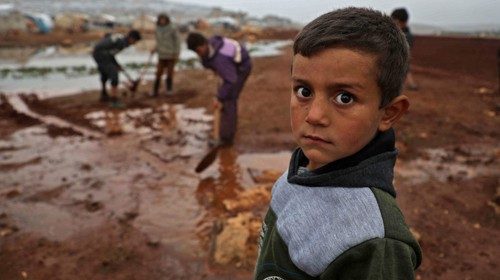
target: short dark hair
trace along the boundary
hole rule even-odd
[[[160,23],[161,19],[165,19],[166,20],[166,24],[169,24],[170,22],[170,17],[165,13],[160,13],[157,17],[156,25],[158,26]]]
[[[398,20],[404,23],[407,23],[409,19],[409,15],[407,10],[404,8],[398,8],[394,10],[393,11],[391,14],[391,18]]]
[[[129,31],[127,37],[130,38],[134,39],[134,40],[138,41],[142,39],[142,37],[139,31],[134,29]]]
[[[377,82],[381,92],[381,107],[386,105],[401,93],[402,88],[409,66],[409,54],[408,45],[404,35],[395,24],[391,18],[382,14],[381,12],[366,8],[350,7],[333,11],[320,16],[305,26],[295,38],[293,49],[294,55],[298,54],[309,57],[329,48],[341,47],[365,52],[376,56]]]
[[[204,45],[208,42],[207,40],[202,34],[193,32],[188,34],[186,41],[188,49],[194,51],[200,46]]]

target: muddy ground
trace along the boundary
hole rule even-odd
[[[240,99],[238,135],[234,149],[223,149],[217,162],[201,175],[194,173],[194,166],[208,149],[206,144],[210,131],[210,104],[218,81],[209,71],[187,70],[177,74],[175,82],[176,95],[157,99],[145,97],[151,84],[142,85],[137,96],[125,98],[127,109],[113,111],[97,102],[98,92],[92,92],[40,101],[26,94],[22,99],[42,120],[17,113],[4,96],[0,105],[0,279],[250,279],[255,258],[259,219],[265,211],[272,180],[286,168],[288,153],[295,147],[290,134],[288,113],[290,50],[286,49],[282,56],[256,59],[254,70]],[[424,253],[423,263],[417,272],[418,279],[495,279],[498,274],[500,220],[499,123],[500,105],[496,54],[500,40],[417,37],[412,68],[420,90],[404,92],[411,98],[411,110],[396,127],[400,156],[396,169],[397,198],[408,223],[419,240]],[[46,115],[54,115],[74,126],[92,129],[99,137],[84,136],[78,129],[48,125],[43,122]]]

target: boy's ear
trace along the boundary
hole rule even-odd
[[[409,107],[409,101],[408,97],[404,95],[400,95],[395,98],[391,103],[382,108],[383,114],[380,122],[378,127],[379,131],[385,131],[392,127],[397,120],[402,117]]]

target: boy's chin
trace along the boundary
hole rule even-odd
[[[325,153],[318,150],[312,149],[303,149],[304,154],[307,158],[309,161],[309,163],[307,167],[310,169],[316,169],[329,163],[336,160],[332,157],[325,156]]]

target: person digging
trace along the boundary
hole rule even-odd
[[[251,59],[246,48],[238,42],[229,38],[218,36],[214,36],[208,39],[200,33],[190,33],[186,40],[187,47],[198,55],[204,68],[211,69],[224,82],[218,87],[218,91],[214,100],[214,110],[220,112],[220,118],[219,143],[215,143],[214,145],[228,146],[233,144],[237,126],[237,105],[239,97],[244,85],[250,74],[252,67]]]
[[[116,108],[124,106],[118,99],[118,89],[119,77],[118,72],[124,70],[115,59],[115,55],[124,49],[132,45],[141,40],[141,35],[139,31],[135,30],[130,30],[126,36],[122,34],[107,34],[94,47],[92,55],[97,64],[100,75],[101,84],[102,86],[100,100],[102,102],[106,102],[110,101],[110,106]],[[109,96],[106,89],[106,84],[109,79],[111,86],[111,91]]]

